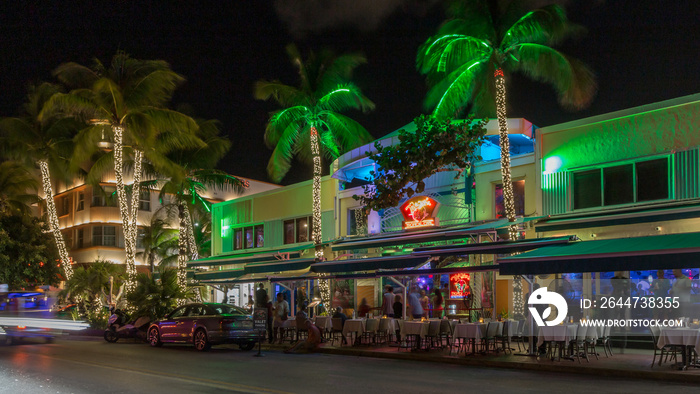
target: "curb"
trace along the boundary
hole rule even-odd
[[[566,373],[607,377],[651,380],[680,383],[691,383],[696,384],[700,383],[700,375],[676,372],[665,372],[650,370],[634,370],[603,368],[579,364],[572,365],[532,363],[513,361],[503,361],[463,357],[450,357],[438,355],[395,352],[380,352],[362,349],[338,348],[330,348],[320,347],[316,353],[326,354],[412,361],[431,362],[476,367],[499,368],[545,372]],[[262,349],[270,351],[281,351],[289,346],[271,345],[263,345]]]

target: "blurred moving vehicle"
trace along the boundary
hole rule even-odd
[[[165,343],[192,343],[197,350],[206,351],[213,345],[230,343],[238,344],[241,349],[245,351],[251,350],[264,334],[264,330],[255,330],[252,316],[242,309],[231,305],[211,303],[192,303],[177,308],[164,319],[153,323],[148,329],[148,340],[151,346],[158,347]]]
[[[103,335],[105,340],[110,343],[115,343],[121,338],[137,338],[145,341],[147,339],[146,332],[150,324],[150,319],[147,317],[141,317],[128,323],[126,315],[121,309],[116,309],[110,317],[108,321],[109,325]]]

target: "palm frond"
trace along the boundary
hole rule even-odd
[[[322,110],[327,110],[341,112],[350,109],[359,109],[366,113],[374,109],[376,105],[360,92],[362,91],[353,84],[347,83],[345,84],[340,84],[335,86],[333,90],[322,96],[318,101],[318,107]]]
[[[301,105],[309,105],[310,103],[309,97],[297,88],[289,85],[284,84],[278,81],[272,81],[260,80],[255,83],[254,88],[254,97],[259,100],[267,100],[272,97],[277,103],[284,107],[287,107]]]
[[[523,16],[508,29],[505,33],[500,46],[503,51],[515,45],[523,43],[531,43],[551,45],[556,45],[569,37],[583,33],[584,29],[580,26],[573,23],[568,20],[565,10],[560,5],[552,4],[529,12]]]
[[[535,80],[552,84],[559,95],[559,101],[562,106],[568,109],[581,109],[589,105],[597,89],[595,74],[585,65],[576,59],[571,58],[556,50],[545,45],[533,44],[519,44],[513,52],[519,61],[514,64],[515,68]]]
[[[321,118],[329,131],[333,135],[333,139],[338,145],[338,154],[334,158],[350,150],[371,142],[373,138],[364,127],[354,120],[348,117],[338,113],[332,113],[330,112],[323,115]]]
[[[137,108],[145,106],[161,107],[167,104],[170,100],[176,88],[184,82],[185,78],[171,70],[166,62],[151,61],[146,63],[156,69],[149,72],[125,88],[124,94],[127,106],[131,108]]]
[[[291,123],[282,134],[277,142],[269,161],[267,168],[268,175],[273,182],[278,183],[282,180],[289,170],[291,166],[291,161],[294,154],[297,141],[302,133],[297,123]]]
[[[69,62],[60,65],[53,71],[53,75],[62,83],[72,89],[81,88],[91,88],[93,84],[99,79],[99,75],[89,68],[73,62]]]
[[[112,135],[111,127],[107,125],[92,125],[80,130],[74,138],[73,143],[74,148],[70,162],[70,166],[73,170],[77,170],[85,163],[91,160],[94,154],[99,151],[99,142],[103,141],[103,139],[111,139]]]
[[[465,64],[447,76],[443,81],[432,88],[428,93],[425,104],[427,108],[434,108],[433,114],[438,118],[443,119],[453,117],[457,110],[470,102],[474,93],[475,81],[485,68],[488,58],[483,58]]]
[[[295,124],[300,124],[305,123],[312,115],[311,109],[305,106],[295,106],[278,111],[272,114],[266,128],[265,136],[265,143],[269,148],[273,148],[279,141],[289,127]]]
[[[423,74],[427,74],[431,72],[443,73],[470,62],[490,55],[493,50],[492,46],[487,42],[481,39],[475,37],[458,34],[448,34],[450,35],[437,36],[430,39],[421,46],[417,60],[417,66],[419,71]]]

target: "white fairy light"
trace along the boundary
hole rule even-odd
[[[508,132],[506,113],[506,93],[504,73],[502,69],[499,69],[494,73],[496,86],[496,98],[497,114],[500,136],[499,140],[501,152],[501,166],[503,198],[506,216],[510,222],[515,222],[515,216],[514,197],[510,166],[510,158]],[[509,239],[513,240],[517,239],[517,225],[513,224],[509,226]]]
[[[49,226],[52,234],[53,234],[58,251],[59,252],[60,262],[65,274],[66,280],[70,280],[73,274],[73,270],[71,265],[71,261],[65,244],[63,236],[60,230],[57,212],[53,195],[48,162],[42,159],[38,164],[39,164],[42,179],[42,184],[45,194],[45,198],[49,220]]]
[[[320,149],[317,130],[315,126],[312,126],[310,133],[311,150],[313,158],[313,181],[312,200],[313,206],[312,210],[313,218],[313,222],[311,238],[316,246],[315,251],[315,257],[317,261],[321,261],[323,258],[323,249],[319,246],[321,243],[321,221],[321,164]]]

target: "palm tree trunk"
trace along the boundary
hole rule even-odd
[[[506,216],[510,222],[515,222],[515,217],[514,196],[511,175],[509,145],[507,119],[506,110],[506,95],[505,80],[502,68],[500,68],[495,71],[496,96],[497,114],[499,128],[501,156],[501,165],[503,198]],[[514,241],[517,237],[517,226],[513,224],[509,226],[509,239]]]
[[[135,279],[136,275],[135,262],[135,237],[132,237],[132,227],[130,222],[129,207],[123,179],[123,127],[119,125],[113,125],[114,137],[115,174],[117,186],[117,194],[119,206],[119,210],[123,225],[126,259],[126,276],[125,287],[128,295],[135,287]]]
[[[191,260],[196,260],[198,257],[198,248],[196,244],[194,235],[193,226],[193,222],[191,216],[191,212],[189,206],[185,206],[186,212],[186,226],[187,240],[187,244],[190,254]]]
[[[178,285],[182,291],[185,291],[187,287],[186,271],[187,255],[187,242],[185,233],[186,231],[186,208],[181,200],[178,204],[179,226],[179,236],[178,245],[179,249],[178,260],[178,268],[177,272],[178,278]]]
[[[316,127],[312,124],[310,132],[311,134],[310,138],[312,155],[313,159],[313,176],[312,199],[313,206],[312,210],[313,216],[311,237],[315,245],[315,257],[316,261],[321,261],[323,258],[323,249],[321,245],[321,228],[322,224],[321,217],[321,161],[319,139]]]
[[[48,162],[42,159],[38,164],[39,164],[42,180],[43,189],[47,206],[47,212],[49,219],[49,228],[54,237],[63,269],[65,274],[66,280],[70,280],[73,274],[73,271],[63,236],[60,230],[58,218],[52,188]]]

